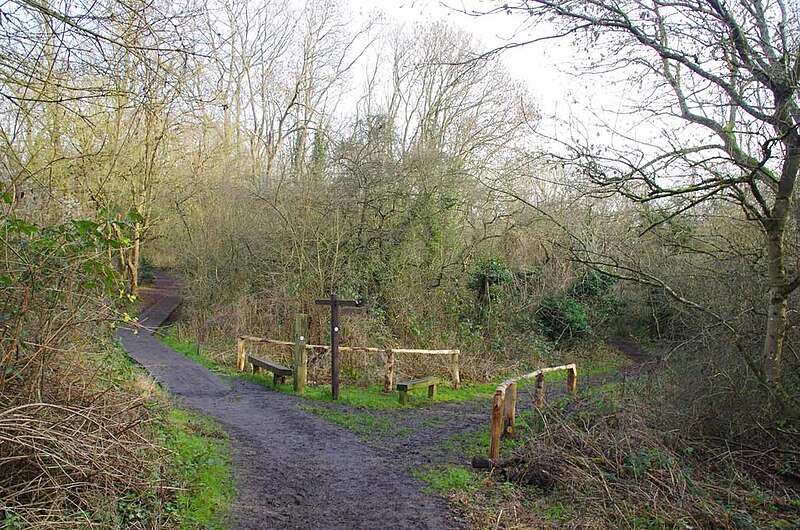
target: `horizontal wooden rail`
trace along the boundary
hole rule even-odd
[[[501,436],[512,437],[514,433],[517,394],[517,383],[523,380],[536,378],[535,393],[535,407],[541,407],[545,404],[544,383],[544,374],[552,372],[564,370],[568,371],[567,387],[570,394],[574,394],[577,387],[577,369],[575,364],[569,364],[560,366],[539,369],[533,372],[505,380],[496,389],[493,399],[491,419],[491,435],[489,453],[489,459],[496,459],[500,457]]]
[[[385,353],[385,361],[384,392],[388,393],[392,391],[392,385],[394,377],[394,358],[395,354],[449,355],[451,376],[454,389],[461,388],[460,371],[460,350],[456,349],[435,350],[396,348],[383,348],[352,346],[340,346],[338,351],[343,352],[368,353]],[[239,335],[237,342],[237,365],[239,372],[244,371],[246,358],[244,346],[246,342],[251,342],[293,347],[295,346],[295,342],[258,337],[247,335]],[[330,349],[327,345],[304,344],[305,348],[317,351]]]

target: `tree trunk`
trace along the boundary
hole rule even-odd
[[[773,387],[780,383],[783,346],[787,320],[787,311],[788,305],[786,297],[782,294],[781,289],[770,288],[770,295],[762,362],[762,367],[766,383]]]
[[[139,223],[135,223],[133,229],[133,238],[132,247],[128,254],[127,267],[130,278],[130,285],[131,295],[138,296],[139,285],[138,282],[138,269],[140,258],[140,253],[141,231]]]
[[[766,244],[768,255],[769,294],[767,320],[762,355],[762,370],[765,382],[773,389],[780,389],[783,347],[787,324],[788,299],[785,292],[786,286],[786,276],[784,264],[784,228],[785,224],[776,219],[774,224],[768,225],[767,230]]]

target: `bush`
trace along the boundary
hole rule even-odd
[[[575,280],[570,289],[570,294],[580,300],[586,300],[592,298],[600,297],[608,293],[617,282],[617,279],[604,273],[595,271],[588,271]]]
[[[470,275],[468,286],[471,290],[475,292],[481,303],[496,302],[498,297],[498,288],[513,281],[513,275],[502,259],[496,258],[483,258],[478,261]]]
[[[585,307],[579,302],[567,296],[561,295],[550,295],[542,299],[537,315],[539,320],[543,325],[548,336],[554,340],[572,339],[588,335],[591,330]]]

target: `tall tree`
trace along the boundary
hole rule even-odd
[[[769,290],[764,300],[767,314],[757,375],[781,397],[786,398],[781,383],[789,301],[800,285],[800,275],[787,255],[787,239],[794,230],[796,184],[800,159],[800,85],[800,25],[796,3],[779,0],[678,0],[667,2],[644,0],[525,0],[501,5],[492,11],[524,14],[539,32],[546,27],[549,33],[531,38],[527,44],[557,36],[583,35],[590,68],[631,82],[632,93],[644,94],[638,101],[637,116],[663,124],[658,141],[638,144],[631,140],[623,148],[572,145],[571,158],[600,190],[619,192],[636,201],[653,202],[670,209],[668,219],[709,201],[721,200],[736,203],[762,233]]]

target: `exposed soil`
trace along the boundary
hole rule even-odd
[[[223,379],[167,347],[151,335],[153,331],[180,305],[176,287],[167,275],[159,274],[150,293],[155,301],[141,316],[138,334],[129,329],[120,330],[119,336],[128,353],[186,407],[200,411],[216,419],[230,435],[235,476],[240,495],[231,517],[231,527],[239,529],[365,529],[384,528],[457,529],[465,525],[442,498],[422,493],[423,483],[411,475],[407,465],[412,459],[396,460],[397,454],[415,455],[416,440],[404,449],[396,444],[388,444],[386,449],[365,444],[351,431],[331,424],[299,407],[308,401],[240,380]]]
[[[234,470],[241,496],[231,518],[233,528],[419,528],[442,529],[464,528],[464,524],[443,499],[421,493],[423,484],[410,473],[424,464],[469,464],[469,436],[488,425],[491,406],[490,398],[456,403],[432,403],[410,409],[387,411],[361,410],[335,403],[312,402],[236,379],[220,378],[151,337],[151,331],[165,321],[180,305],[176,287],[168,275],[158,274],[146,297],[154,302],[139,319],[145,328],[136,336],[129,330],[120,331],[121,339],[132,357],[145,367],[165,388],[177,396],[183,405],[210,415],[222,424],[232,439]],[[332,424],[307,411],[307,407],[320,407],[372,418],[363,442],[355,433]],[[651,358],[636,344],[613,339],[610,343],[634,361],[634,370]],[[518,412],[533,408],[533,388],[519,390]],[[620,378],[620,373],[584,379],[580,386],[601,384]],[[548,402],[566,393],[565,384],[549,383],[547,391]]]
[[[638,343],[619,339],[609,339],[609,344],[619,350],[622,354],[630,359],[634,363],[622,369],[622,373],[636,375],[657,369],[660,365],[661,360],[647,353]]]

